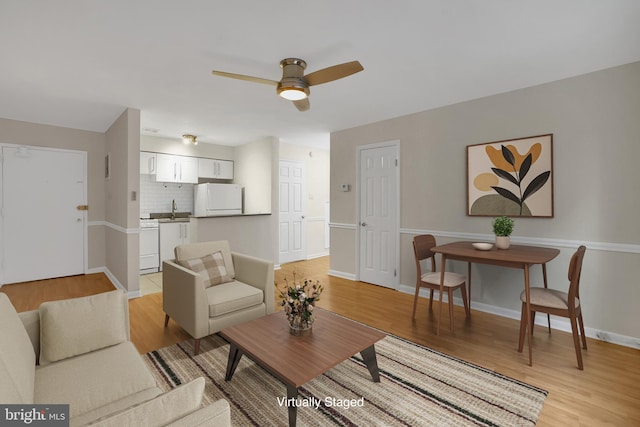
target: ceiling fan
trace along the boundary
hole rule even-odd
[[[310,93],[309,87],[326,83],[343,78],[361,71],[364,69],[358,61],[354,61],[332,66],[304,75],[304,71],[307,65],[305,61],[297,58],[289,58],[281,60],[280,64],[282,71],[282,79],[278,81],[215,70],[211,74],[221,76],[243,80],[275,86],[279,96],[292,101],[299,111],[307,111],[310,106],[308,97]]]

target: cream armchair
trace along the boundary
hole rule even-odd
[[[228,327],[272,313],[274,309],[274,285],[273,262],[266,260],[231,252],[228,241],[217,241],[213,242],[200,242],[177,246],[175,250],[175,260],[163,262],[163,305],[166,327],[171,317],[194,338],[194,355],[199,353],[200,339]],[[200,259],[220,251],[222,255],[229,282],[207,286],[207,276],[196,272],[182,265],[186,261]]]

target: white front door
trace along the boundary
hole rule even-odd
[[[86,211],[77,209],[86,204],[86,152],[18,146],[2,146],[2,186],[2,284],[80,274],[84,273]]]
[[[398,278],[397,274],[399,229],[398,221],[399,199],[398,191],[399,173],[398,163],[399,153],[399,147],[395,142],[387,145],[379,145],[364,147],[358,150],[359,156],[359,224],[359,280],[395,289],[398,285]]]
[[[306,207],[305,199],[306,195],[304,163],[281,160],[279,167],[279,264],[306,259],[306,229],[304,220]]]

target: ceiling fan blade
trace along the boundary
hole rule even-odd
[[[353,61],[325,68],[311,73],[305,76],[305,78],[310,86],[322,84],[343,78],[361,71],[364,69],[358,61]]]
[[[292,101],[293,103],[299,111],[303,112],[309,110],[310,106],[309,98],[305,98],[300,100],[294,101]]]
[[[222,71],[212,70],[212,74],[215,75],[242,80],[274,86],[277,86],[278,82],[273,80],[265,79],[257,77],[243,75],[239,74],[224,72]]]

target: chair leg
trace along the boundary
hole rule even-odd
[[[430,311],[434,310],[433,309],[433,302],[434,290],[432,289],[430,289],[429,310]]]
[[[453,290],[452,288],[448,288],[448,305],[449,309],[450,325],[450,333],[455,334],[454,316],[453,295]]]
[[[165,314],[164,328],[165,327],[169,326],[168,325],[168,324],[170,317],[168,314]]]
[[[526,306],[523,302],[522,306],[521,315],[520,330],[519,337],[518,352],[522,352],[523,351],[524,341],[526,330],[526,317],[527,315],[526,310]]]
[[[200,339],[194,339],[194,356],[198,355],[200,350]]]
[[[576,317],[572,316],[570,319],[574,344],[578,365],[578,370],[583,370],[583,363],[580,345],[580,339],[578,335],[578,327]]]
[[[470,317],[470,308],[466,290],[466,284],[465,284],[460,288],[464,305],[466,317]]]
[[[583,319],[580,311],[578,315],[578,322],[580,330],[580,333],[582,341],[583,349],[587,350],[587,344],[586,337],[584,329]]]
[[[420,289],[420,287],[416,285],[416,288],[414,297],[413,308],[412,319],[415,319],[415,315],[416,311],[418,298]]]
[[[533,335],[534,327],[535,323],[535,319],[536,313],[537,312],[533,311],[531,313],[531,328],[530,333],[532,337]]]

